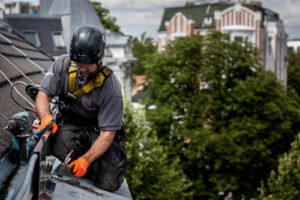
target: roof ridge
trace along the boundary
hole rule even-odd
[[[170,7],[164,8],[164,10],[179,9],[187,9],[200,7],[204,7],[210,5],[210,6],[213,5],[231,5],[235,4],[231,2],[231,3],[224,2],[221,2],[217,3],[209,3],[194,5],[186,6],[182,6]]]

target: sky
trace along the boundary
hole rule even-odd
[[[159,27],[161,20],[163,14],[164,8],[169,7],[184,6],[185,1],[192,1],[190,0],[92,0],[95,1],[100,1],[104,7],[110,10],[110,15],[116,17],[117,21],[115,22],[121,27],[121,31],[127,35],[140,36],[144,32],[146,32],[146,35],[151,37],[156,40],[157,36],[157,31]],[[285,29],[289,36],[289,39],[300,38],[300,0],[261,0],[263,7],[270,9],[280,14],[280,18],[284,21]]]

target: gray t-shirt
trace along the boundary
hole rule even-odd
[[[113,72],[109,77],[107,77],[103,85],[99,88],[95,88],[87,94],[80,97],[75,101],[69,104],[71,112],[72,112],[79,116],[84,118],[98,123],[99,128],[102,130],[120,130],[123,122],[123,99],[121,87],[120,83]],[[68,88],[68,69],[70,62],[69,55],[61,55],[55,62],[51,67],[43,79],[40,84],[40,90],[46,94],[51,98],[55,96],[63,97],[67,98]],[[76,83],[76,90],[80,88],[85,84],[77,78]]]

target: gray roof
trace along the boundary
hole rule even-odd
[[[30,83],[33,82],[38,84],[43,76],[43,71],[49,68],[49,66],[54,62],[53,58],[29,42],[4,22],[0,20],[0,95],[0,133],[0,158],[8,151],[12,142],[12,137],[11,133],[3,129],[8,119],[14,114],[22,110],[22,109],[15,104],[12,100],[9,93],[10,89],[10,82],[22,81],[26,83]],[[14,93],[14,97],[20,104],[28,107],[30,105],[20,97]],[[24,87],[21,86],[16,88],[25,96]]]
[[[55,47],[52,35],[53,32],[62,32],[62,28],[61,19],[58,17],[43,16],[24,14],[12,14],[4,16],[6,20],[13,28],[21,33],[26,30],[36,31],[37,34],[39,39],[40,44],[40,48],[44,49],[45,51],[53,56],[58,56],[66,53],[66,48],[62,47],[58,48]]]
[[[41,0],[40,3],[40,7],[44,9],[41,12],[42,15],[59,16],[67,15],[71,15],[72,28],[74,31],[76,27],[81,26],[85,24],[90,24],[95,26],[99,28],[103,31],[104,31],[104,29],[92,5],[89,0],[62,0],[64,1],[58,0]],[[45,9],[45,7],[47,8],[49,9]]]
[[[90,200],[97,200],[101,199],[110,200],[131,200],[132,198],[127,183],[125,179],[121,186],[117,191],[113,192],[109,192],[98,188],[94,186],[92,181],[85,178],[77,178],[72,176],[70,172],[65,172],[62,178],[57,177],[54,175],[52,179],[56,184],[55,190],[53,193],[53,199],[56,200],[70,200],[68,199],[77,200],[87,199]],[[60,162],[56,159],[54,164],[54,168]]]
[[[66,20],[63,20],[63,26],[66,27],[64,31],[64,35],[66,40],[67,48],[68,48],[72,34],[76,29],[77,27],[88,24],[93,25],[97,27],[102,31],[106,33],[107,45],[109,47],[116,46],[120,46],[124,47],[128,44],[129,40],[129,36],[126,36],[120,33],[114,33],[106,32],[93,7],[89,0],[63,0],[65,1],[57,0],[40,0],[41,15],[54,16],[60,16],[70,15],[70,21]],[[112,56],[107,52],[106,57]]]
[[[47,8],[49,9],[47,13],[45,14],[50,15],[59,15],[57,16],[61,15],[70,14],[70,0],[62,0],[64,1],[57,0],[51,0],[47,2],[51,2],[52,1],[51,6]]]
[[[53,0],[40,0],[40,15],[47,15],[48,12],[50,7],[51,7],[52,1]]]
[[[103,26],[96,13],[92,5],[89,0],[42,0],[40,3],[42,8],[46,7],[44,6],[46,1],[51,1],[52,2],[50,7],[49,8],[47,13],[43,13],[43,15],[57,16],[59,17],[67,15],[70,16],[70,19],[64,18],[66,19],[62,22],[64,27],[64,34],[66,41],[67,48],[68,48],[71,38],[72,34],[78,27],[89,24],[89,25],[93,25],[97,27],[102,31],[104,32],[104,30]],[[48,2],[46,4],[49,5],[51,4]]]

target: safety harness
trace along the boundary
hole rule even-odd
[[[89,93],[91,91],[95,88],[97,88],[101,87],[106,79],[112,72],[110,69],[105,66],[101,68],[99,72],[95,78],[87,83],[87,84],[77,90],[76,89],[76,82],[78,71],[78,69],[76,63],[73,61],[71,61],[69,67],[69,81],[68,92],[75,97],[78,98],[85,94]]]

